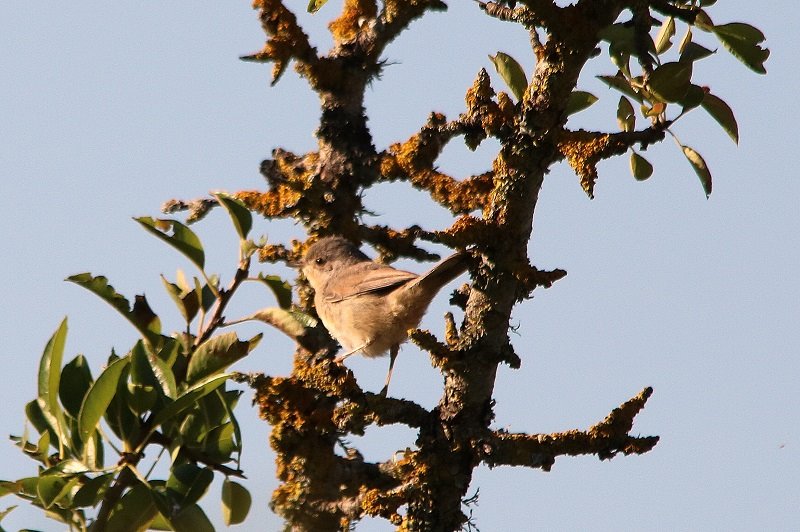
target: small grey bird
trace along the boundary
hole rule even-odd
[[[464,252],[458,252],[440,262],[425,274],[419,275],[374,262],[353,243],[341,237],[325,237],[310,246],[301,264],[302,271],[315,292],[314,302],[319,316],[329,332],[342,346],[346,352],[337,358],[337,363],[359,351],[367,357],[378,357],[390,351],[390,362],[386,382],[381,394],[386,395],[394,363],[400,346],[408,337],[408,331],[417,327],[429,305],[439,290],[466,270],[468,255]]]

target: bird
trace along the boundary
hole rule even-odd
[[[388,351],[390,356],[389,369],[381,395],[386,396],[394,364],[400,346],[408,337],[408,332],[418,326],[426,310],[440,289],[467,270],[469,255],[464,251],[457,252],[441,261],[424,274],[420,275],[375,262],[362,252],[356,244],[340,236],[328,236],[318,240],[308,248],[300,264],[302,272],[315,292],[314,302],[318,316],[332,337],[340,343],[346,352],[335,359],[340,363],[358,351],[369,358],[382,356]]]

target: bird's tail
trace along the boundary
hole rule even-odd
[[[421,288],[434,294],[442,287],[459,276],[467,270],[469,262],[469,255],[464,251],[460,251],[446,258],[437,264],[426,273],[416,279],[411,283],[416,287]]]

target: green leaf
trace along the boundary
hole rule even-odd
[[[126,444],[130,444],[138,440],[141,432],[141,421],[138,417],[134,416],[127,404],[127,399],[128,395],[127,384],[129,373],[129,365],[121,373],[117,387],[117,392],[115,393],[109,406],[106,410],[105,417],[106,421],[113,432]]]
[[[168,404],[154,415],[151,424],[151,430],[155,430],[160,425],[166,421],[177,416],[187,409],[192,407],[200,398],[213,391],[225,382],[232,375],[228,374],[222,374],[210,377],[197,383],[187,390],[174,401]]]
[[[127,385],[130,394],[128,403],[134,413],[140,415],[151,409],[157,400],[161,389],[160,385],[156,379],[151,366],[147,352],[142,342],[138,341],[132,349],[130,359],[130,380]]]
[[[97,380],[93,383],[85,397],[78,416],[79,432],[82,441],[86,442],[95,430],[100,419],[104,415],[117,391],[117,385],[121,374],[131,361],[127,358],[122,358],[113,362],[98,376]]]
[[[690,85],[692,70],[691,64],[676,62],[671,62],[663,64],[654,70],[650,76],[647,83],[647,87],[650,92],[661,101],[666,102],[679,102],[686,94]]]
[[[40,478],[38,477],[26,477],[13,482],[3,481],[2,484],[3,489],[8,493],[15,493],[26,498],[34,498],[38,497],[37,490],[37,486]]]
[[[289,313],[293,319],[305,327],[310,328],[315,328],[318,324],[318,320],[311,316],[311,315],[298,310],[290,310]]]
[[[246,317],[233,321],[227,323],[226,325],[231,325],[251,320],[257,320],[272,325],[285,334],[290,337],[296,339],[306,333],[306,327],[315,327],[316,321],[312,317],[301,312],[286,310],[279,308],[272,307],[260,310]]]
[[[187,463],[173,467],[171,474],[166,483],[167,494],[174,503],[181,508],[186,507],[195,503],[204,495],[213,479],[213,471],[208,468],[201,468],[191,463]]]
[[[643,157],[635,152],[631,152],[630,164],[631,172],[635,179],[639,181],[643,181],[649,178],[653,172],[653,166]]]
[[[581,111],[589,107],[599,100],[597,97],[590,93],[585,91],[574,91],[570,94],[566,109],[566,113],[568,116]]]
[[[317,12],[327,1],[328,0],[309,0],[309,2],[307,8],[307,12],[312,13],[312,14]]]
[[[612,44],[609,48],[609,55],[612,62],[619,70],[619,71],[630,77],[630,53],[624,50],[620,50]]]
[[[112,510],[104,532],[126,532],[146,530],[147,526],[156,516],[158,512],[149,488],[143,484],[137,484],[127,491]]]
[[[234,438],[234,424],[229,422],[223,425],[215,427],[200,438],[204,443],[203,448],[204,455],[212,458],[220,462],[225,462],[231,459],[231,455],[238,450],[238,445]]]
[[[488,55],[498,73],[514,94],[518,101],[522,100],[528,85],[526,74],[520,64],[512,57],[502,52],[498,52],[495,56]]]
[[[681,54],[683,54],[685,50],[688,45],[692,44],[693,33],[692,30],[692,26],[688,26],[684,35],[682,38],[678,49]]]
[[[770,55],[769,50],[760,46],[765,39],[764,33],[749,24],[741,23],[730,23],[719,26],[714,26],[712,30],[723,45],[730,53],[751,69],[761,74],[766,74],[764,63]]]
[[[693,149],[687,146],[682,145],[681,147],[685,156],[692,166],[699,178],[703,187],[706,197],[709,197],[712,191],[712,177],[707,165],[701,155]]]
[[[679,62],[686,63],[691,63],[713,55],[715,52],[699,44],[690,41],[681,51]]]
[[[614,23],[602,29],[598,32],[598,37],[605,41],[618,52],[633,54],[637,53],[635,42],[635,31],[632,25],[628,25],[621,23]]]
[[[231,332],[219,335],[211,338],[201,344],[194,353],[188,366],[186,380],[191,383],[224,369],[236,361],[244,357],[255,347],[262,337],[260,334],[248,341],[240,341],[235,333]]]
[[[155,377],[160,386],[162,391],[167,398],[174,399],[177,395],[177,387],[175,377],[171,367],[177,357],[180,343],[173,339],[168,339],[165,343],[160,352],[155,356],[148,352],[148,361]]]
[[[38,394],[43,412],[52,416],[52,427],[59,442],[66,442],[68,438],[65,432],[65,424],[63,412],[59,403],[59,393],[61,374],[61,368],[68,327],[66,317],[48,342],[40,360],[38,379]],[[63,450],[60,444],[58,449]]]
[[[179,251],[201,270],[204,268],[204,251],[201,242],[194,232],[186,226],[178,221],[166,219],[154,219],[150,217],[133,218],[147,230]]]
[[[167,292],[174,302],[187,324],[193,320],[197,313],[200,304],[198,294],[196,290],[184,290],[179,285],[171,283],[161,274],[161,278]]]
[[[689,88],[684,96],[679,103],[683,108],[682,112],[685,112],[698,106],[703,102],[706,94],[705,90],[701,87],[694,84],[690,84]]]
[[[290,309],[292,302],[292,288],[290,284],[279,276],[275,275],[267,275],[260,273],[257,279],[267,285],[275,296],[281,309]]]
[[[64,366],[61,375],[59,390],[59,397],[65,409],[72,417],[77,418],[79,413],[82,401],[93,381],[87,360],[83,355],[79,355]]]
[[[218,191],[214,196],[225,209],[231,218],[235,228],[239,236],[242,240],[246,239],[248,234],[252,227],[252,216],[250,212],[243,202],[227,194]]]
[[[200,294],[200,300],[201,306],[205,312],[208,312],[212,306],[217,301],[214,292],[208,284],[201,285],[200,279],[194,278],[195,286],[195,290]],[[217,287],[218,280],[217,276],[213,276],[209,279]]]
[[[19,505],[12,505],[4,510],[0,511],[0,521],[6,517],[9,513],[15,509]]]
[[[208,398],[213,396],[212,393],[201,399],[196,408],[175,419],[175,423],[179,423],[177,430],[181,442],[190,447],[197,445],[191,445],[200,443],[201,435],[209,430],[209,422],[206,420],[204,408]],[[171,425],[171,421],[166,421],[165,426]],[[166,429],[164,430],[173,433]]]
[[[96,431],[93,437],[88,440],[83,447],[81,454],[81,459],[83,463],[93,471],[98,471],[103,469],[104,453],[104,448],[102,438],[99,432]],[[80,440],[75,429],[74,431],[73,439]],[[77,426],[77,422],[75,421],[75,426]]]
[[[68,277],[66,280],[79,285],[94,293],[117,310],[136,327],[136,328],[151,344],[155,345],[159,342],[160,328],[160,321],[150,308],[144,296],[136,296],[134,305],[132,310],[128,300],[114,289],[108,282],[107,278],[103,276],[93,276],[89,273],[83,273]]]
[[[65,459],[48,468],[40,473],[41,476],[54,474],[61,475],[72,475],[89,473],[91,470],[88,466],[81,461],[73,459]]]
[[[223,481],[222,490],[222,510],[224,525],[229,526],[239,524],[245,520],[251,506],[252,498],[248,490],[240,484],[227,478]]]
[[[37,431],[41,434],[48,433],[52,442],[59,442],[57,422],[54,416],[44,410],[44,401],[38,398],[26,404],[25,409],[26,416]]]
[[[630,101],[624,96],[620,96],[617,111],[617,121],[621,130],[627,132],[633,131],[635,127],[636,118],[634,109]]]
[[[624,76],[619,73],[614,76],[601,75],[595,76],[609,87],[615,89],[632,98],[639,103],[643,102],[642,96],[630,83]]]
[[[720,98],[710,93],[706,93],[701,105],[722,127],[737,145],[739,140],[738,125],[736,119],[731,108]]]
[[[78,482],[78,477],[65,474],[53,474],[49,475],[44,475],[40,476],[37,486],[37,494],[42,503],[42,506],[47,509],[64,497]]]
[[[75,494],[72,502],[75,507],[89,507],[94,506],[102,500],[106,491],[114,478],[113,473],[108,473],[89,479]]]
[[[154,520],[149,524],[149,530],[164,531],[168,532],[173,530],[173,528],[169,523],[160,511],[156,516]]]
[[[169,519],[169,523],[176,532],[214,532],[214,527],[204,512],[196,503],[185,508],[176,515]]]
[[[50,434],[47,430],[41,434],[36,446],[36,455],[42,459],[41,461],[44,462],[47,457],[49,451],[50,445]]]
[[[676,32],[675,22],[673,16],[667,16],[664,20],[655,41],[655,49],[657,54],[660,55],[667,51],[672,45],[672,38]]]
[[[67,319],[65,318],[48,342],[40,360],[38,380],[38,395],[42,400],[48,411],[55,415],[60,412],[60,406],[58,402],[58,396],[61,373],[61,368],[67,332]]]
[[[714,27],[714,23],[705,11],[701,9],[697,13],[695,17],[694,26],[704,31],[709,32],[713,31]]]

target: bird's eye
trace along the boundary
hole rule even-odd
[[[318,258],[314,261],[316,265],[320,266],[324,264],[326,262],[324,258]]]

